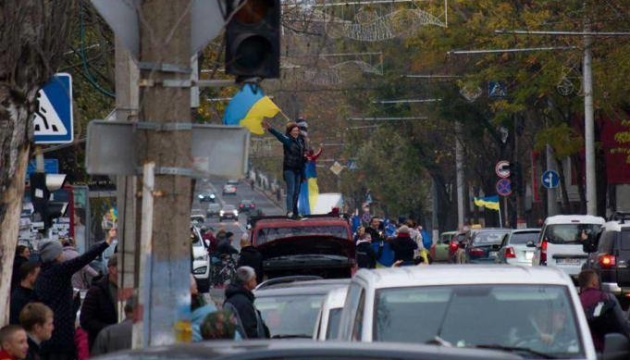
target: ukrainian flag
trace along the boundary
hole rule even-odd
[[[491,196],[479,198],[475,197],[474,200],[475,205],[478,206],[497,211],[499,211],[499,199],[498,195],[493,195],[495,196]]]
[[[298,202],[298,211],[303,215],[309,215],[314,211],[317,201],[319,193],[317,182],[316,161],[308,161],[305,167],[305,175],[307,180],[306,182],[302,182]]]
[[[239,92],[233,96],[224,113],[223,124],[241,126],[248,128],[252,134],[263,135],[264,133],[261,122],[264,117],[271,118],[278,114],[280,110],[277,106],[269,97],[264,95],[262,90],[259,86],[252,84],[245,84]]]

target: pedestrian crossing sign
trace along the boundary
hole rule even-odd
[[[488,84],[488,94],[490,98],[503,98],[507,97],[507,88],[504,82],[500,81],[490,81]]]
[[[36,96],[36,110],[33,118],[34,138],[35,144],[56,144],[69,143],[73,142],[73,124],[72,101],[72,79],[70,74],[64,73],[59,73],[54,75],[50,81],[39,90]]]

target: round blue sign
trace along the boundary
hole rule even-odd
[[[507,196],[511,195],[512,192],[511,187],[511,183],[509,179],[500,179],[496,184],[496,189],[498,194],[502,196]]]
[[[548,170],[543,173],[541,177],[542,183],[544,187],[549,189],[552,188],[557,188],[559,184],[559,175],[556,171],[552,170]]]

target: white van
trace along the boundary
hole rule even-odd
[[[540,265],[554,267],[562,270],[570,276],[576,281],[578,275],[588,258],[588,254],[583,251],[582,241],[586,237],[592,238],[596,236],[605,221],[605,218],[589,215],[557,215],[546,218],[537,243],[532,262],[533,266]]]

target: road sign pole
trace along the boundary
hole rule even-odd
[[[557,207],[557,194],[555,188],[547,188],[547,216],[552,216],[558,214]],[[553,157],[553,149],[548,143],[546,146],[546,165],[547,170],[556,170],[554,155]]]

